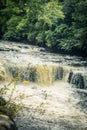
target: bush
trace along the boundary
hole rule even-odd
[[[19,77],[17,77],[11,81],[8,85],[4,85],[4,87],[1,87],[0,90],[0,112],[1,114],[5,114],[11,117],[14,117],[17,113],[22,107],[22,99],[24,98],[24,94],[21,94],[17,97],[18,96],[14,97],[14,93],[16,89],[17,84],[19,79]],[[9,90],[10,91],[10,95],[6,95],[6,92],[7,94]],[[18,102],[19,103],[15,103],[16,99]],[[11,85],[13,85],[12,89],[11,86]]]

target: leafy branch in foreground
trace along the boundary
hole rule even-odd
[[[14,96],[16,91],[16,93],[17,93],[16,90],[17,85],[19,80],[19,76],[18,76],[12,80],[8,85],[4,85],[4,86],[0,88],[0,111],[1,115],[2,113],[10,116],[11,117],[15,116],[19,110],[23,107],[22,101],[24,97],[24,94],[19,93],[19,94],[16,94],[16,96]]]

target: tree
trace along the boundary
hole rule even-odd
[[[85,51],[86,53],[87,45],[87,41],[86,43],[87,35],[87,0],[54,0],[27,0],[1,0],[0,3],[0,38],[6,39],[9,40],[23,41],[27,41],[32,44],[37,44],[41,46],[45,46],[49,48],[54,49],[57,51],[62,49],[69,52],[74,51]]]
[[[75,34],[74,35],[77,40],[78,38],[78,42],[79,41],[77,45],[81,50],[85,50],[86,52],[87,46],[87,12],[86,14],[87,10],[87,0],[79,0],[79,1],[75,6],[75,12],[73,14],[74,21],[73,25],[75,26],[75,31],[74,32]]]
[[[49,2],[44,5],[42,10],[40,11],[39,12],[38,16],[38,20],[36,24],[36,29],[37,27],[38,33],[36,39],[38,43],[42,43],[44,42],[46,46],[51,47],[55,44],[55,37],[54,32],[55,28],[59,25],[59,21],[64,18],[64,16],[62,10],[62,6],[59,5],[58,1],[51,1]]]

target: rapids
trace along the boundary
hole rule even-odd
[[[23,99],[24,109],[24,110],[19,112],[15,120],[19,129],[20,130],[74,130],[87,130],[87,115],[86,117],[87,111],[87,62],[87,58],[80,57],[76,56],[71,56],[63,54],[57,54],[51,53],[46,51],[45,48],[19,43],[4,41],[0,41],[0,80],[1,84],[5,84],[10,81],[17,76],[20,75],[19,83],[18,84],[16,88],[17,89],[15,93],[14,92],[14,97],[17,96],[17,92],[21,93],[20,92],[25,94],[25,98]],[[9,93],[6,94],[9,95]]]

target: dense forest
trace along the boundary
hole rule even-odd
[[[81,54],[85,56],[87,56],[87,0],[0,0],[0,39],[15,41],[27,42],[27,43],[46,47],[49,49],[58,53],[59,51],[73,53]]]

